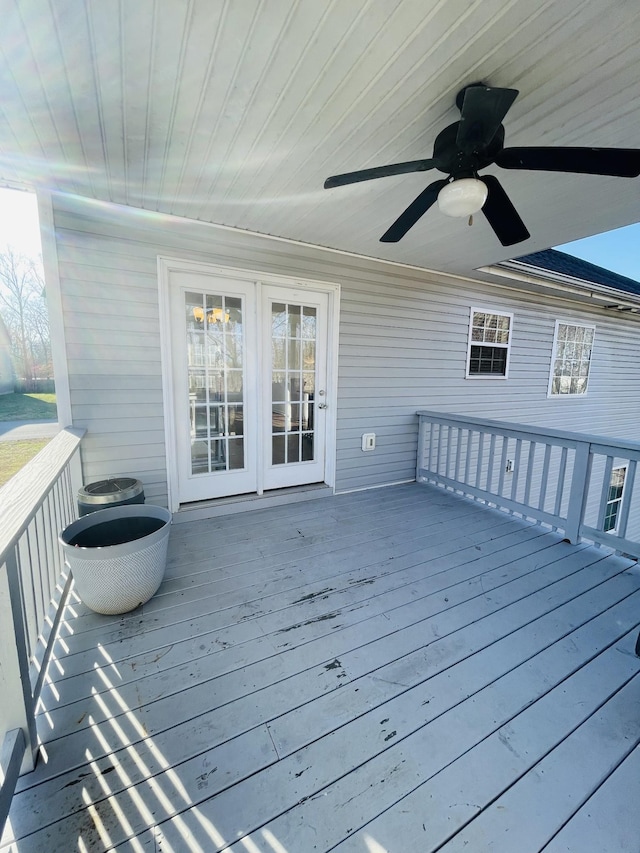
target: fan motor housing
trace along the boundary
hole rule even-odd
[[[503,125],[500,125],[489,145],[480,150],[468,154],[460,150],[457,145],[457,138],[460,122],[456,122],[439,133],[434,144],[433,160],[438,170],[454,177],[474,176],[477,171],[493,163],[504,145],[505,131]]]

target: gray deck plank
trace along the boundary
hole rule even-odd
[[[338,630],[335,624],[323,629],[323,623],[345,603],[349,606],[348,616],[341,615],[341,628],[397,608],[440,591],[466,584],[476,584],[481,576],[484,590],[506,583],[508,574],[497,570],[518,560],[518,574],[536,570],[540,564],[541,547],[535,529],[511,533],[492,543],[493,554],[482,557],[467,549],[457,552],[454,559],[440,560],[436,571],[421,554],[409,559],[396,559],[392,568],[373,563],[364,569],[342,574],[334,587],[326,587],[326,580],[307,585],[305,594],[293,600],[293,596],[270,597],[269,604],[256,620],[260,628],[247,635],[247,621],[241,618],[224,632],[225,667],[232,645],[253,641],[264,649],[264,637],[271,636],[277,652]],[[196,639],[181,640],[175,625],[171,626],[170,645],[139,651],[135,657],[116,657],[116,649],[101,645],[102,660],[96,660],[95,648],[78,675],[67,675],[69,660],[65,660],[65,678],[56,678],[56,687],[43,694],[43,702],[48,709],[87,694],[87,671],[94,671],[97,664],[104,666],[107,649],[114,653],[109,663],[127,663],[118,668],[118,681],[134,680],[158,670],[156,657],[160,660],[162,669],[209,654],[217,648],[209,643],[203,650],[202,645],[212,633],[212,619],[202,625],[210,631],[196,632]],[[543,553],[552,554],[562,546],[549,542]],[[165,625],[163,640],[167,643],[167,629]]]
[[[209,666],[209,678],[248,664],[252,650],[256,653],[254,662],[320,639],[331,633],[346,641],[343,632],[349,627],[448,590],[448,604],[496,588],[539,568],[542,552],[551,560],[562,546],[553,543],[543,551],[534,536],[519,542],[515,536],[508,536],[501,551],[491,555],[491,571],[482,570],[489,560],[480,558],[464,560],[465,552],[459,552],[463,560],[425,576],[425,561],[403,570],[396,564],[393,572],[386,570],[377,575],[373,565],[364,574],[349,572],[332,589],[320,584],[311,585],[310,592],[293,601],[274,602],[273,597],[259,618],[259,632],[249,640],[244,637],[241,662],[237,665],[230,651],[237,631],[229,629],[224,635],[224,655],[211,653],[221,650],[207,643],[208,635],[200,635],[190,640],[177,640],[171,629],[165,630],[164,641],[172,640],[170,644],[145,655],[138,655],[109,668],[119,685],[150,678],[180,664]],[[52,709],[91,695],[93,689],[101,689],[94,652],[90,674],[84,672],[71,678],[57,680],[55,686],[43,693],[42,703],[51,714]],[[339,613],[340,622],[336,624],[334,616]],[[368,626],[361,626],[365,634]]]
[[[95,731],[96,725],[118,719],[131,743],[212,710],[212,704],[227,705],[233,702],[233,726],[250,727],[265,719],[271,719],[299,704],[310,701],[342,686],[336,674],[322,668],[340,654],[344,668],[342,677],[350,680],[423,648],[427,644],[465,628],[464,650],[471,648],[474,642],[485,643],[518,627],[535,613],[554,608],[623,569],[612,560],[600,570],[601,556],[594,548],[568,552],[562,548],[556,560],[511,581],[486,594],[480,589],[466,589],[451,608],[443,595],[433,597],[427,606],[421,601],[415,601],[384,616],[383,637],[368,626],[368,636],[360,629],[352,647],[345,647],[344,633],[327,638],[320,646],[321,662],[308,658],[308,648],[280,656],[262,666],[262,678],[249,669],[229,674],[221,686],[219,677],[213,684],[205,670],[210,659],[201,659],[205,669],[200,678],[196,663],[172,672],[152,677],[149,693],[144,679],[108,692],[104,691],[78,703],[47,712],[47,722],[52,734],[61,733],[58,737],[45,741],[52,756],[46,769],[33,771],[51,775],[57,767],[56,754],[66,763],[72,754],[83,755],[87,730]],[[253,695],[262,691],[252,702],[241,702],[243,697]],[[238,728],[230,730],[229,737],[242,732]],[[103,673],[104,688],[112,685]],[[591,565],[599,566],[592,574],[588,570]],[[94,755],[103,755],[96,744]],[[498,613],[492,621],[483,618]]]
[[[330,592],[353,587],[365,582],[383,583],[394,582],[399,572],[409,569],[421,569],[426,576],[432,569],[431,563],[454,554],[460,563],[471,560],[473,555],[464,548],[457,549],[451,542],[456,522],[449,526],[444,524],[442,532],[396,549],[363,552],[362,547],[353,552],[335,554],[326,561],[317,561],[313,579],[303,575],[299,584],[288,574],[286,583],[280,584],[277,578],[262,578],[259,591],[251,588],[245,592],[221,592],[216,584],[212,584],[213,592],[207,598],[208,609],[203,615],[202,629],[215,630],[216,625],[209,618],[212,614],[221,613],[219,627],[226,627],[296,605],[304,604],[329,587]],[[511,539],[505,542],[497,541],[511,534],[520,536],[524,540],[534,539],[542,535],[539,529],[532,528],[514,532],[508,521],[489,527],[470,527],[475,533],[474,549],[482,551],[483,543],[491,543],[484,552],[500,551],[510,546]],[[100,648],[110,648],[112,660],[123,660],[128,654],[121,640],[115,639],[110,643],[110,622],[104,621]],[[65,672],[57,682],[64,681],[70,674],[83,672],[93,668],[93,661],[84,669],[77,663],[78,651],[65,657]],[[174,608],[167,607],[161,628],[164,634],[170,624],[177,632],[181,621],[192,623],[194,619],[182,620]],[[253,614],[242,600],[242,594],[261,603]],[[74,649],[85,647],[85,638],[74,634]],[[138,636],[129,631],[129,640],[140,652]],[[118,624],[118,632],[127,630],[127,623],[123,621]],[[95,641],[89,649],[95,655]],[[152,627],[145,630],[145,637],[152,631]],[[541,544],[533,544],[533,549],[539,549]],[[397,586],[404,582],[400,576]],[[177,595],[174,599],[181,601],[181,596]]]
[[[546,853],[582,853],[590,848],[606,853],[637,853],[640,848],[640,810],[637,806],[640,801],[640,746],[636,746],[629,756],[624,760],[549,843],[544,849]]]
[[[483,850],[500,852],[515,849],[524,853],[540,851],[563,824],[567,815],[596,790],[617,766],[640,742],[640,678],[635,662],[626,656],[627,669],[632,673],[631,679],[621,687],[563,740],[457,835],[446,847],[447,853],[458,853],[473,844]],[[539,742],[544,740],[548,728],[558,726],[558,708],[554,707],[553,718],[547,719],[547,724],[529,728],[526,733],[504,732],[505,746],[518,752],[542,752]],[[624,656],[618,654],[618,659],[610,665],[614,670]],[[567,693],[573,685],[573,681],[566,688]]]
[[[523,629],[495,647],[426,682],[369,712],[339,733],[335,732],[324,742],[315,742],[311,748],[290,756],[290,762],[279,762],[279,779],[269,776],[263,784],[272,785],[283,797],[292,785],[295,801],[316,792],[321,771],[327,774],[325,782],[332,781],[331,763],[317,760],[325,752],[346,756],[351,764],[359,764],[355,746],[361,750],[360,760],[368,758],[375,749],[382,752],[389,744],[391,730],[396,740],[406,737],[412,726],[417,729],[425,726],[425,718],[436,719],[448,707],[465,700],[469,694],[482,689],[510,665],[517,666],[541,645],[553,648],[555,670],[551,670],[549,654],[534,663],[536,670],[546,669],[545,679],[558,678],[565,672],[560,666],[578,666],[583,659],[578,656],[593,653],[595,636],[600,643],[619,637],[621,628],[636,617],[640,593],[601,615],[597,625],[587,625],[581,630],[572,632],[564,644],[557,645],[558,633],[565,630],[570,613],[559,616],[552,613],[532,630]],[[183,788],[193,803],[220,789],[221,775],[211,780],[211,789],[203,790],[202,777],[204,767],[218,767],[224,760],[224,750],[212,750],[176,768]],[[132,787],[127,786],[121,795],[113,797],[99,808],[103,824],[113,839],[122,830],[117,816],[122,810],[131,812]],[[67,791],[70,780],[64,777],[56,791],[55,785],[40,786],[39,796],[56,797],[59,806],[55,813],[61,816],[72,797]],[[165,792],[165,812],[167,802],[175,803],[175,787],[170,774],[160,772],[155,778],[155,788]],[[138,783],[138,799],[157,808],[159,799],[146,781]],[[71,826],[58,825],[41,833],[43,839],[62,838],[69,834]],[[117,764],[119,775],[126,771],[127,778],[135,778],[135,766],[122,755]],[[82,779],[85,789],[100,807],[100,786]],[[38,799],[35,795],[22,805],[28,811],[34,808],[33,825],[38,826]],[[313,713],[316,702],[307,707],[307,741],[311,731],[315,736]],[[144,827],[144,817],[138,812],[128,818],[135,832]],[[240,794],[248,803],[263,802],[264,798],[249,789]],[[84,817],[78,814],[68,823],[77,829],[83,825]],[[110,789],[116,794],[117,788],[113,774],[109,779]],[[606,599],[599,604],[594,594],[592,608],[606,606]],[[258,810],[252,804],[251,813],[254,817]],[[244,746],[237,742],[235,750],[242,750]],[[299,781],[304,773],[308,779]],[[206,805],[200,810],[206,814]],[[234,820],[239,818],[235,809]],[[138,749],[138,762],[142,758]]]
[[[640,620],[640,577],[636,566],[603,550],[564,543],[558,535],[439,490],[414,484],[272,508],[203,522],[189,522],[173,528],[166,582],[149,606],[124,617],[102,618],[71,602],[50,669],[39,726],[49,761],[20,779],[4,844],[17,832],[16,853],[84,849],[208,851],[230,845],[239,851],[377,850],[373,842],[395,853],[399,837],[408,853],[452,845],[482,819],[497,845],[504,815],[491,807],[491,799],[515,797],[535,782],[534,766],[569,748],[572,719],[579,730],[619,691],[620,715],[630,700],[625,685],[640,668],[640,660],[629,652],[630,632]],[[587,805],[608,802],[630,773],[615,747],[596,782],[586,780],[578,800],[549,808],[545,839],[582,838]],[[557,724],[530,746],[537,714],[552,716],[557,705]],[[440,804],[429,813],[429,846],[420,819],[425,791]],[[568,772],[559,763],[547,772],[561,788]],[[481,780],[482,756],[493,756],[492,772]],[[515,765],[508,746],[529,744]]]
[[[403,529],[400,521],[383,536],[373,537],[366,536],[355,544],[321,545],[319,553],[315,555],[304,549],[296,560],[287,560],[282,557],[270,561],[259,554],[252,559],[250,572],[245,571],[247,565],[215,568],[214,573],[221,576],[208,579],[204,597],[201,589],[194,593],[195,603],[205,614],[217,609],[218,583],[227,581],[230,572],[240,590],[258,583],[264,587],[290,572],[307,574],[334,570],[342,564],[350,565],[359,560],[366,564],[377,552],[379,561],[383,558],[390,560],[419,551],[433,542],[433,556],[449,553],[460,547],[472,543],[470,539],[457,542],[448,529],[459,530],[456,513],[451,518],[444,513],[419,527],[413,522]],[[134,614],[121,617],[100,617],[95,614],[81,613],[83,606],[74,606],[73,631],[75,650],[81,649],[84,639],[77,635],[87,632],[86,646],[93,645],[97,636],[108,642],[113,642],[130,633],[130,629],[137,626],[141,613],[145,616],[145,625],[175,623],[195,615],[194,604],[185,603],[184,593],[165,597],[160,588],[158,595]],[[490,539],[492,528],[506,523],[504,518],[490,520],[480,512],[468,519],[464,514],[460,517],[468,526],[471,535],[485,529]],[[163,613],[156,619],[154,613],[171,609],[171,614]],[[218,562],[215,552],[208,560]],[[81,618],[76,621],[74,613],[79,613]],[[250,589],[245,596],[251,599]],[[296,587],[295,579],[291,586]]]
[[[345,774],[344,750],[358,738],[354,735],[345,743],[323,745],[321,769],[331,766],[336,780],[328,786],[319,786],[301,799],[293,799],[282,778],[274,786],[273,781],[283,762],[273,767],[273,771],[255,775],[245,782],[198,806],[196,815],[191,810],[160,826],[158,838],[168,841],[168,849],[179,849],[181,842],[206,847],[207,839],[202,820],[215,825],[217,831],[229,842],[235,833],[257,827],[249,833],[250,845],[243,841],[231,846],[232,850],[272,851],[265,829],[287,850],[328,850],[385,808],[395,804],[402,792],[413,789],[421,779],[430,777],[505,724],[531,700],[531,670],[523,680],[517,670],[511,678],[505,677],[481,695],[464,702],[421,728],[409,737]],[[576,674],[567,685],[562,684],[549,702],[539,724],[541,731],[559,737],[563,710],[570,720],[564,726],[569,730],[616,689],[621,680],[635,674],[633,663],[618,653],[613,652],[588,665],[583,678]],[[506,748],[498,764],[500,769],[515,773],[513,752]],[[309,754],[303,762],[298,762],[299,772],[307,766],[313,771],[317,765]],[[375,722],[382,738],[383,719],[379,713]],[[537,678],[544,683],[548,675],[539,669]],[[481,774],[475,781],[474,793],[484,778]],[[488,849],[472,841],[470,849]],[[350,749],[346,766],[354,767]],[[523,849],[515,844],[502,851]],[[270,812],[269,819],[261,823],[261,817]],[[406,849],[429,849],[417,846]]]
[[[455,704],[527,659],[554,644],[566,634],[568,624],[575,625],[580,618],[594,620],[572,634],[566,648],[575,652],[577,642],[590,653],[615,639],[637,618],[640,591],[617,604],[611,602],[621,595],[610,585],[611,589],[599,587],[588,594],[591,602],[570,602],[562,608],[544,616],[454,667],[435,675],[428,670],[415,670],[416,688],[409,693],[407,687],[384,678],[360,679],[344,687],[332,701],[311,703],[271,724],[272,742],[278,743],[278,731],[297,730],[306,733],[303,744],[319,736],[327,725],[330,732],[339,725],[383,705],[373,716],[373,729],[378,750],[389,745],[384,739],[392,729],[388,728],[383,738],[378,725],[380,718],[392,719],[399,738],[403,732],[402,718],[415,706],[419,726],[446,710],[448,699]],[[83,788],[93,799],[100,800],[101,788],[93,774],[86,775],[82,770],[69,773],[33,788],[19,799],[25,822],[37,827],[41,821],[42,801],[58,803],[51,813],[60,818],[73,807],[74,787],[82,781]],[[101,769],[118,768],[118,776],[109,776],[110,791],[117,794],[119,781],[123,775],[132,785],[146,778],[140,771],[139,764],[150,769],[146,772],[162,775],[152,750],[144,742],[137,746],[133,755],[122,749],[109,759],[100,760],[96,763]],[[157,751],[166,753],[169,748],[172,764],[177,764],[175,739],[185,740],[191,745],[194,738],[193,723],[172,730],[153,740]],[[198,781],[198,773],[190,770],[187,761],[178,771],[184,786],[188,787],[189,780]],[[196,768],[202,762],[217,766],[220,762],[215,749],[195,758]],[[212,732],[205,717],[196,722],[198,728]],[[195,801],[209,793],[192,790],[191,795]],[[244,748],[239,738],[235,748],[241,752]],[[280,757],[288,752],[277,744]],[[298,799],[306,789],[298,787]],[[346,731],[346,744],[350,742],[351,734]],[[120,783],[120,790],[129,787]],[[201,737],[198,746],[203,749]],[[357,721],[352,727],[359,728]]]

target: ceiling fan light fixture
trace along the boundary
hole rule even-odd
[[[440,191],[437,198],[438,206],[441,212],[448,216],[455,217],[467,217],[480,211],[487,199],[488,189],[484,182],[475,178],[460,178],[452,181],[444,186]]]

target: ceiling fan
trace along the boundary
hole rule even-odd
[[[456,104],[461,113],[460,120],[448,126],[436,136],[432,158],[393,164],[332,176],[325,181],[325,189],[388,176],[437,169],[448,176],[429,185],[407,208],[381,237],[381,242],[398,242],[430,207],[437,201],[441,212],[451,216],[467,217],[481,210],[503,246],[509,246],[526,240],[531,235],[497,178],[492,175],[478,177],[478,171],[494,163],[506,169],[564,172],[637,178],[640,173],[640,150],[630,149],[579,147],[504,147],[505,132],[502,121],[518,95],[518,90],[485,86],[482,82],[464,87],[457,95]]]

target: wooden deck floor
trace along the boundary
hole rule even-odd
[[[640,618],[640,572],[636,564],[592,547],[567,545],[558,535],[425,486],[408,485],[173,526],[167,575],[161,590],[144,608],[122,617],[99,617],[75,601],[68,606],[38,721],[45,754],[35,772],[21,778],[1,848],[21,853],[116,850],[260,853],[412,853],[464,851],[614,853],[640,850],[640,659],[633,654]]]

